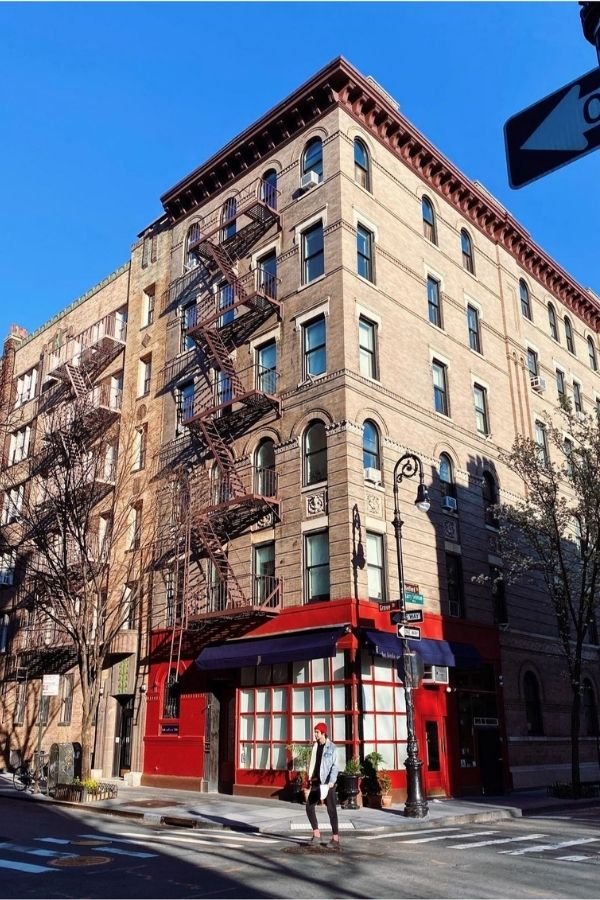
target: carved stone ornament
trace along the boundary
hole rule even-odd
[[[307,516],[322,515],[327,513],[327,491],[325,490],[309,495],[306,499],[306,512]]]
[[[258,530],[274,526],[274,516],[272,512],[269,512],[257,521],[254,527],[255,530]]]
[[[381,518],[383,515],[383,499],[380,494],[371,493],[367,493],[366,497],[368,514]]]
[[[445,516],[443,525],[444,529],[444,534],[446,539],[454,542],[458,542],[458,524],[456,520]]]

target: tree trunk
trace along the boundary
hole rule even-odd
[[[574,797],[579,797],[581,792],[580,763],[580,723],[581,701],[581,695],[578,682],[573,688],[573,697],[571,713],[571,774],[572,788]]]
[[[92,737],[93,729],[90,722],[83,721],[81,733],[82,759],[81,779],[89,779],[91,776],[91,760],[93,745],[93,741]]]

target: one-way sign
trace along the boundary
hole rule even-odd
[[[397,624],[397,635],[399,639],[405,638],[415,640],[421,640],[421,630],[419,627],[406,625],[407,624]]]
[[[509,119],[504,126],[505,141],[510,187],[519,188],[568,163],[590,152],[600,146],[600,68],[596,68]]]

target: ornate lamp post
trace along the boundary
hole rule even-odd
[[[418,743],[415,731],[415,718],[413,694],[414,669],[412,665],[412,654],[406,637],[402,635],[402,658],[404,673],[403,679],[407,722],[407,757],[405,763],[407,774],[407,793],[404,811],[406,817],[423,818],[428,814],[428,803],[423,793],[421,773],[422,762],[419,758]],[[402,550],[402,530],[403,522],[400,516],[399,503],[399,486],[404,478],[412,478],[418,475],[419,479],[415,504],[420,511],[427,512],[430,506],[427,487],[424,483],[423,465],[420,458],[413,453],[405,453],[396,463],[393,474],[394,512],[393,524],[395,532],[396,551],[400,592],[399,613],[404,622],[406,609],[404,572]]]

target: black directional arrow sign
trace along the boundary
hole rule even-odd
[[[510,185],[514,188],[519,188],[568,163],[590,152],[600,146],[600,68],[596,68],[578,79],[517,114],[507,121],[504,128],[506,150]]]

